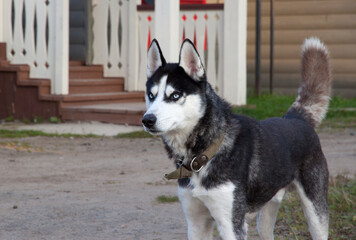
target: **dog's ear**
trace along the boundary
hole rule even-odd
[[[179,59],[179,66],[181,66],[190,77],[197,81],[200,81],[204,79],[205,73],[204,66],[203,68],[202,62],[198,53],[194,45],[189,39],[185,39],[181,47]]]
[[[164,58],[161,50],[157,40],[155,39],[154,38],[148,50],[147,57],[147,66],[146,73],[147,79],[149,79],[159,67],[163,66],[166,64],[166,60]]]

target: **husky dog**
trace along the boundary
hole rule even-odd
[[[297,98],[284,116],[258,121],[242,115],[233,114],[230,105],[217,95],[207,81],[205,71],[198,53],[191,41],[185,40],[182,44],[178,63],[167,63],[157,41],[153,40],[148,51],[146,104],[147,110],[142,120],[144,128],[149,133],[162,136],[169,157],[174,160],[178,168],[191,173],[178,179],[178,193],[188,225],[188,239],[213,239],[213,223],[217,224],[220,235],[223,239],[247,239],[247,225],[244,217],[250,213],[258,213],[257,221],[258,231],[262,239],[274,239],[273,231],[279,206],[286,191],[293,186],[299,194],[312,238],[316,240],[328,239],[328,221],[329,217],[327,200],[328,178],[328,168],[318,137],[314,129],[318,126],[326,113],[329,101],[331,78],[328,49],[316,38],[306,39],[302,49],[302,78]],[[215,149],[212,157],[197,169],[191,166],[196,156],[199,156],[216,143],[218,139],[222,139]]]

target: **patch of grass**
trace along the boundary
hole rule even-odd
[[[52,123],[60,123],[60,119],[56,117],[53,116],[49,118],[49,122]]]
[[[0,129],[0,138],[17,138],[32,137],[43,136],[48,137],[52,137],[77,138],[86,138],[88,137],[95,138],[102,137],[97,135],[91,134],[84,135],[76,134],[62,134],[50,133],[46,133],[41,131],[33,130],[12,130]]]
[[[356,98],[351,99],[347,99],[339,97],[333,97],[330,103],[326,118],[322,125],[322,126],[339,127],[337,128],[348,127],[356,127]]]
[[[259,96],[249,96],[247,99],[247,105],[245,106],[233,108],[234,113],[243,114],[259,120],[262,120],[271,117],[282,116],[288,109],[295,99],[295,97],[279,95],[274,95],[262,94]]]
[[[35,137],[39,136],[50,137],[54,137],[75,138],[96,138],[103,137],[98,135],[92,134],[64,134],[50,133],[46,133],[42,131],[34,130],[12,130],[0,129],[0,138],[14,138]],[[116,137],[121,138],[149,138],[156,137],[144,131],[137,131],[135,132],[120,134]]]
[[[43,123],[44,122],[44,118],[43,117],[39,117],[35,116],[35,118],[34,116],[32,122],[36,124]]]
[[[330,213],[329,234],[329,239],[336,239],[340,240],[347,239],[356,239],[356,179],[347,178],[343,176],[338,176],[329,180],[328,201]],[[275,235],[279,239],[311,239],[307,224],[307,220],[304,216],[299,198],[296,193],[293,192],[284,200],[279,210],[275,230]]]
[[[22,122],[26,124],[30,124],[31,122],[31,120],[27,118],[23,118],[22,121]]]
[[[284,115],[296,98],[292,96],[276,95],[262,94],[259,96],[248,96],[247,101],[247,105],[240,107],[234,107],[233,110],[235,113],[247,115],[258,120],[262,120],[271,117],[276,117]],[[333,127],[356,127],[356,98],[351,99],[347,99],[340,97],[336,96],[331,99],[328,112],[326,118],[323,122],[322,126]]]
[[[151,138],[156,137],[144,131],[136,131],[134,132],[120,134],[119,133],[117,137],[120,138]]]
[[[28,143],[26,142],[22,142],[14,141],[12,142],[0,142],[0,148],[1,148],[9,149],[19,151],[36,152],[43,152],[43,148],[42,147],[36,148],[32,146]]]
[[[176,196],[171,196],[161,195],[157,197],[156,200],[159,203],[174,203],[179,201],[178,197]]]
[[[5,118],[5,122],[13,122],[14,121],[14,117],[12,116],[7,116],[9,117]]]

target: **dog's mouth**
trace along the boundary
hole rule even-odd
[[[149,130],[148,132],[152,135],[161,135],[164,133],[162,131],[154,130]]]
[[[144,130],[152,135],[162,135],[163,133],[163,132],[156,129],[151,128],[153,129],[151,129],[146,127],[144,127]]]

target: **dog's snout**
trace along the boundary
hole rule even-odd
[[[153,127],[156,122],[157,119],[155,115],[153,114],[147,114],[146,116],[145,114],[142,120],[142,124],[143,123],[145,127],[149,128]]]

